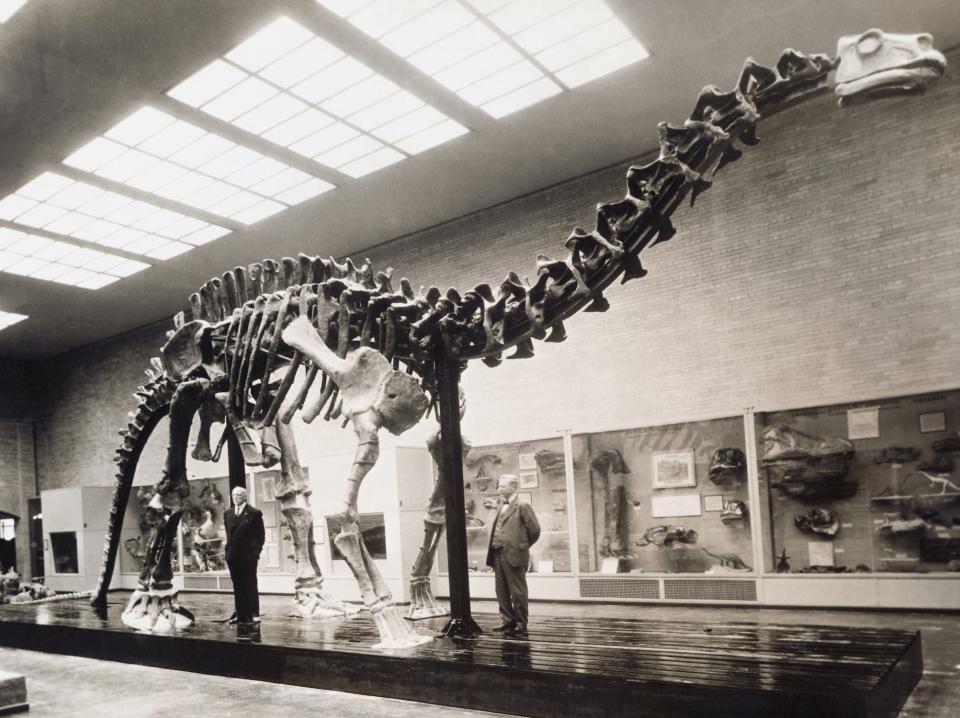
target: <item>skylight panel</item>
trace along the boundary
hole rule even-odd
[[[495,118],[500,118],[541,101],[549,97],[561,93],[561,88],[548,78],[544,78],[531,84],[501,96],[484,105],[484,109]]]
[[[330,189],[330,185],[322,180],[315,178],[310,179],[285,191],[275,195],[278,200],[289,203],[298,203],[304,201],[320,194]]]
[[[10,220],[20,225],[42,227],[46,231],[125,251],[161,259],[177,254],[230,232],[225,228],[115,192],[106,191],[55,173],[43,173],[16,192],[0,200],[0,208]],[[83,257],[98,258],[104,264],[103,252],[31,234],[20,229],[0,228],[0,250],[34,260],[81,266]],[[17,262],[13,271],[33,276],[33,262],[23,263]],[[22,190],[48,199],[40,202],[21,196]],[[53,279],[53,270],[46,268],[42,277]],[[70,209],[54,205],[56,201],[71,205]],[[228,185],[231,194],[242,190]]]
[[[406,57],[465,26],[475,21],[475,16],[461,4],[453,0],[447,0],[409,21],[379,39],[384,45],[402,57]]]
[[[151,265],[144,262],[127,259],[105,252],[0,226],[0,271],[46,281],[50,281],[92,289],[96,289],[143,270]]]
[[[307,109],[307,105],[288,94],[281,93],[237,118],[234,124],[243,129],[254,134],[259,134],[291,118]]]
[[[4,23],[18,11],[21,7],[25,5],[28,0],[0,0],[0,24]]]
[[[69,179],[50,172],[45,172],[19,189],[19,194],[28,198],[43,201],[48,199],[62,190],[72,183]]]
[[[291,88],[292,92],[306,101],[313,103],[318,103],[354,86],[371,75],[373,71],[367,66],[351,57],[347,56],[309,77]]]
[[[317,160],[328,166],[335,168],[357,159],[383,147],[382,143],[367,135],[360,135],[354,139],[338,146],[318,156]]]
[[[613,47],[590,56],[557,72],[557,77],[568,86],[576,87],[608,74],[616,70],[636,62],[648,56],[647,50],[635,39],[631,38]]]
[[[228,60],[250,71],[256,71],[268,65],[292,49],[302,44],[312,37],[311,33],[294,21],[282,16],[244,41],[226,56]]]
[[[458,31],[407,57],[410,62],[428,75],[433,75],[441,70],[482,50],[501,41],[498,35],[484,23],[479,20]]]
[[[263,138],[282,146],[286,147],[310,135],[334,122],[333,118],[315,109],[308,109],[264,133]]]
[[[25,315],[17,313],[0,311],[0,330],[4,329],[28,318],[28,315]]]
[[[390,147],[385,147],[340,167],[339,170],[352,177],[357,178],[364,176],[382,168],[401,161],[405,156],[400,152]]]
[[[334,46],[318,37],[314,38],[259,72],[260,76],[280,87],[287,89],[325,68],[344,57],[344,53]]]
[[[421,4],[391,3],[403,9],[387,10],[388,1],[316,0],[470,103],[499,118],[547,98],[600,77],[646,57],[647,52],[603,0],[449,0]],[[407,18],[402,24],[395,21],[401,16]]]
[[[417,154],[468,132],[467,128],[452,120],[449,119],[410,136],[398,142],[397,146],[410,154]]]
[[[236,205],[224,201],[264,179],[285,169],[287,165],[149,106],[138,109],[106,132],[69,156],[64,163],[126,185],[190,206],[244,222],[228,210]],[[306,111],[307,105],[285,94],[288,111],[278,111],[276,105],[260,103],[254,111],[260,116],[252,118],[248,114],[244,123],[253,122],[266,128],[271,127],[293,112]],[[250,102],[242,97],[253,82],[267,89],[274,96],[279,92],[261,80],[251,77],[242,81],[214,100],[222,111],[232,104],[231,114]],[[103,191],[86,205],[85,215],[104,217],[133,200]],[[65,191],[48,177],[40,177],[28,190],[38,196]],[[81,227],[85,239],[99,241],[105,237],[103,225]],[[59,219],[48,210],[38,210],[39,222]],[[271,194],[252,199],[250,205],[274,198]],[[244,206],[236,210],[248,218],[254,215]],[[77,186],[67,179],[73,192]],[[98,205],[115,202],[104,209]],[[273,203],[263,207],[273,209]],[[256,171],[247,170],[256,165]]]
[[[515,34],[513,38],[515,42],[528,52],[533,55],[551,46],[562,43],[580,34],[585,30],[613,17],[613,12],[600,0],[583,0],[572,5]],[[580,40],[575,40],[574,45]]]
[[[175,118],[165,113],[145,105],[120,122],[105,134],[106,138],[130,147],[135,146],[156,134],[161,130],[175,123]]]
[[[405,0],[401,3],[394,0],[375,0],[350,16],[350,22],[372,37],[378,38],[433,6],[437,5],[440,0]]]
[[[177,100],[193,107],[198,107],[211,100],[229,88],[246,79],[247,73],[235,66],[220,60],[216,60],[211,63],[172,89],[167,94]]]
[[[422,100],[289,18],[281,17],[170,90],[168,95],[249,132],[335,169],[374,153],[381,159],[364,165],[384,167],[409,155],[394,146],[391,152],[381,152],[387,141],[374,130],[427,106]],[[457,0],[370,0],[366,2],[335,2],[328,4],[335,12],[364,12],[350,20],[372,34],[394,33],[386,41],[400,51],[411,54],[476,21],[475,15]],[[185,162],[179,152],[168,159],[204,173],[203,163]],[[449,119],[433,109],[436,126]],[[204,208],[233,206],[222,199]],[[285,202],[278,195],[262,198]],[[428,128],[417,126],[407,136]],[[258,213],[243,210],[246,218]],[[237,180],[247,189],[251,182]],[[262,203],[263,212],[274,205]],[[314,191],[324,185],[313,183]]]
[[[276,95],[279,91],[271,85],[254,77],[249,77],[244,80],[200,108],[205,112],[228,122]]]

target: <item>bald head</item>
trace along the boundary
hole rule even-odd
[[[504,474],[499,477],[497,490],[499,494],[505,501],[509,501],[517,491],[519,484],[519,480],[517,476],[509,474]]]

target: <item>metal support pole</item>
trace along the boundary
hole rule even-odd
[[[227,424],[224,429],[227,433],[227,452],[228,464],[229,486],[230,491],[237,487],[246,489],[247,478],[246,473],[246,467],[244,462],[243,455],[239,442],[232,428]],[[230,507],[230,500],[228,497],[226,509]]]
[[[462,443],[460,423],[459,372],[457,361],[439,355],[435,362],[436,370],[441,432],[440,436],[442,461],[441,476],[445,478],[445,503],[450,605],[451,617],[441,633],[450,638],[470,638],[482,632],[471,616],[467,554],[466,522],[465,518]]]

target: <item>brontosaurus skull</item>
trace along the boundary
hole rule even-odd
[[[835,79],[837,95],[843,99],[859,97],[920,92],[931,82],[943,75],[946,63],[944,55],[932,48],[932,36],[928,34],[903,35],[885,33],[877,28],[858,35],[845,36],[839,40],[837,53],[840,60]]]

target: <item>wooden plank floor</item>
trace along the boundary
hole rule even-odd
[[[249,633],[215,621],[228,613],[229,595],[183,594],[181,599],[197,614],[198,624],[174,637],[136,634],[118,620],[127,595],[113,593],[105,620],[81,601],[0,607],[0,644],[111,659],[127,660],[166,667],[405,698],[490,710],[504,710],[499,691],[512,691],[511,705],[516,706],[516,691],[523,692],[530,715],[569,715],[570,700],[577,701],[576,715],[657,715],[657,711],[674,709],[674,715],[750,715],[768,715],[779,706],[778,715],[895,715],[922,673],[919,633],[884,629],[778,625],[738,622],[704,624],[690,621],[637,620],[552,616],[531,623],[529,640],[505,638],[489,631],[499,622],[494,615],[476,616],[485,633],[473,641],[439,639],[410,650],[382,652],[370,648],[378,639],[372,619],[366,613],[353,618],[303,621],[272,607],[257,630]],[[420,631],[438,632],[445,619],[416,622]]]

